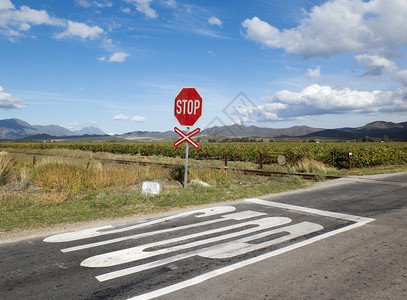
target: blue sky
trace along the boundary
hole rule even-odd
[[[18,118],[36,125],[58,124],[73,130],[93,125],[110,134],[118,134],[138,130],[167,131],[179,125],[173,115],[175,97],[182,87],[195,86],[203,98],[203,114],[195,127],[237,123],[277,128],[305,125],[324,128],[355,127],[377,120],[407,122],[407,0],[315,0],[255,0],[249,1],[195,0],[0,0],[0,119]]]

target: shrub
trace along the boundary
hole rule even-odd
[[[183,184],[184,180],[185,172],[185,166],[180,164],[179,164],[172,166],[170,169],[170,175],[171,179],[175,180]]]

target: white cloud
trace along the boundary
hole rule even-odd
[[[120,28],[123,26],[119,23],[114,22],[116,21],[112,21],[108,24],[107,28],[108,26],[108,31],[111,32],[116,29]]]
[[[142,116],[135,116],[130,120],[133,122],[146,122],[146,118]]]
[[[111,62],[124,62],[127,56],[129,56],[129,55],[123,52],[116,52],[111,55],[111,57],[106,61]]]
[[[178,3],[174,0],[167,0],[163,2],[164,4],[171,8],[176,8],[177,4]]]
[[[382,50],[407,43],[407,1],[373,0],[369,1],[357,0],[335,0],[327,2],[320,6],[315,6],[300,23],[296,28],[280,30],[257,17],[247,19],[242,22],[246,39],[254,41],[271,48],[282,48],[288,53],[295,53],[306,57],[319,56],[329,56],[333,54],[372,50]]]
[[[298,92],[283,90],[277,92],[274,97],[268,99],[269,103],[257,107],[242,106],[235,108],[242,120],[246,122],[257,123],[279,120],[287,120],[317,115],[336,114],[369,113],[382,112],[407,112],[407,88],[400,88],[395,91],[382,91],[378,90],[370,91],[364,91],[354,90],[347,88],[334,88],[327,86],[321,86],[317,84],[313,84]]]
[[[354,61],[361,64],[362,64],[367,71],[364,75],[365,76],[380,76],[385,71],[390,72],[394,72],[398,70],[398,68],[396,64],[388,59],[373,55],[363,54],[361,55],[356,55]]]
[[[23,101],[9,94],[4,92],[2,87],[0,85],[0,109],[21,109],[25,107],[27,105]]]
[[[127,56],[129,56],[129,55],[123,52],[115,52],[109,57],[111,58],[101,57],[100,57],[96,59],[100,61],[115,62],[124,62]]]
[[[13,9],[15,8],[13,2],[12,4],[10,0],[0,0],[0,9]]]
[[[75,22],[69,20],[68,22],[68,26],[65,31],[61,33],[56,35],[56,38],[59,39],[69,37],[78,37],[84,40],[88,39],[92,40],[99,37],[100,35],[104,33],[104,30],[98,26],[87,26],[89,25],[83,23]]]
[[[86,7],[90,7],[92,5],[90,1],[86,0],[75,0],[75,4],[79,6]]]
[[[11,40],[9,41],[16,42],[20,38],[25,37],[24,33],[30,30],[34,26],[47,25],[55,27],[60,27],[65,29],[65,31],[54,36],[58,39],[69,37],[78,37],[84,40],[88,39],[92,40],[98,37],[104,33],[104,30],[98,26],[89,26],[86,24],[58,18],[52,17],[44,10],[36,10],[24,5],[17,9],[16,9],[9,0],[0,0],[0,27],[0,34]],[[108,2],[99,2],[106,6],[112,5],[110,1]],[[82,5],[86,5],[90,1],[79,1]],[[94,0],[91,5],[96,5]]]
[[[128,7],[124,7],[126,8],[121,8],[121,10],[123,13],[130,14],[131,13],[131,9]]]
[[[105,48],[111,48],[113,46],[113,42],[112,39],[105,38],[102,42],[102,46]]]
[[[216,25],[220,27],[222,26],[222,21],[216,17],[213,16],[208,19],[208,23],[212,25]]]
[[[153,9],[150,6],[150,5],[153,0],[126,0],[127,3],[133,4],[136,8],[136,10],[144,14],[147,18],[156,19],[158,16],[157,12]]]
[[[299,92],[293,92],[286,90],[277,91],[274,99],[284,104],[293,105],[305,105],[314,107],[320,111],[345,110],[363,109],[371,106],[374,102],[374,98],[380,91],[375,91],[371,92],[352,90],[348,88],[334,89],[328,86],[321,86],[317,84],[311,85]]]
[[[96,7],[101,8],[108,7],[112,7],[112,5],[113,5],[111,1],[99,1],[81,0],[75,0],[75,3],[76,5],[88,8],[93,6]]]
[[[110,1],[106,1],[104,2],[96,2],[95,6],[96,4],[96,6],[101,8],[106,7],[112,7],[113,5],[114,4]]]
[[[317,67],[317,68],[313,70],[313,69],[308,68],[305,76],[308,78],[313,79],[318,79],[322,78],[320,71],[320,66]]]
[[[402,69],[404,70],[399,70],[396,74],[396,79],[404,84],[404,86],[407,86],[407,69]]]
[[[384,75],[390,75],[393,80],[397,81],[407,86],[407,69],[403,69],[399,67],[396,63],[385,58],[374,55],[363,54],[355,56],[354,61],[362,65],[367,71],[362,75],[365,77],[376,77]]]
[[[10,0],[0,0],[0,9],[13,9],[15,8],[13,4],[12,4]]]
[[[0,0],[0,34],[7,37],[9,40],[14,42],[18,40],[18,38],[26,36],[22,32],[30,30],[32,26],[44,25],[57,26],[64,26],[65,22],[61,19],[50,17],[48,13],[44,10],[38,10],[32,9],[27,6],[21,6],[17,11],[11,2],[6,0]]]
[[[112,119],[115,120],[128,120],[129,118],[128,116],[121,114],[120,114],[113,116]]]
[[[145,122],[146,120],[146,118],[142,116],[133,116],[130,120],[130,117],[126,115],[120,114],[118,114],[112,117],[113,120],[129,120],[133,122]]]
[[[174,18],[168,21],[167,27],[176,31],[182,31],[196,35],[206,36],[206,37],[222,39],[230,39],[227,36],[219,32],[219,28],[216,26],[210,25],[208,21],[213,13],[208,9],[200,6],[189,4],[184,4],[175,12],[173,14]],[[219,20],[219,21],[221,25],[221,21]]]

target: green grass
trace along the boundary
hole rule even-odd
[[[215,186],[205,188],[197,185],[190,185],[184,190],[179,183],[169,182],[164,186],[163,194],[155,196],[142,195],[139,188],[111,189],[90,190],[77,196],[43,190],[13,194],[4,192],[0,194],[0,231],[9,231],[17,228],[22,229],[44,227],[62,223],[68,223],[93,220],[162,212],[177,208],[234,200],[297,189],[310,184],[300,179],[291,180],[271,181],[265,178],[254,180],[252,176],[239,176],[237,178],[229,179],[219,182],[212,182]]]

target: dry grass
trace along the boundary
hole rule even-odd
[[[6,152],[2,152],[4,151],[0,152],[0,185],[2,185],[6,184],[10,177],[12,169],[14,164],[14,160],[12,156]]]
[[[291,169],[294,172],[315,173],[318,174],[327,174],[328,170],[328,169],[323,163],[307,157],[303,157],[303,158],[298,159],[292,164]]]
[[[79,193],[84,191],[87,189],[97,189],[109,187],[129,186],[134,184],[138,181],[140,177],[138,173],[128,168],[109,166],[104,167],[100,165],[99,166],[87,169],[86,167],[72,164],[55,162],[43,164],[37,167],[34,172],[33,179],[34,184],[41,187],[59,191],[66,191],[74,193]]]
[[[19,182],[22,189],[24,189],[28,188],[31,183],[31,176],[32,171],[29,167],[25,166],[22,166],[17,172],[17,179]]]
[[[191,168],[189,171],[189,179],[197,179],[208,183],[209,182],[220,182],[225,180],[231,178],[231,173],[226,170],[220,170],[204,168]]]

